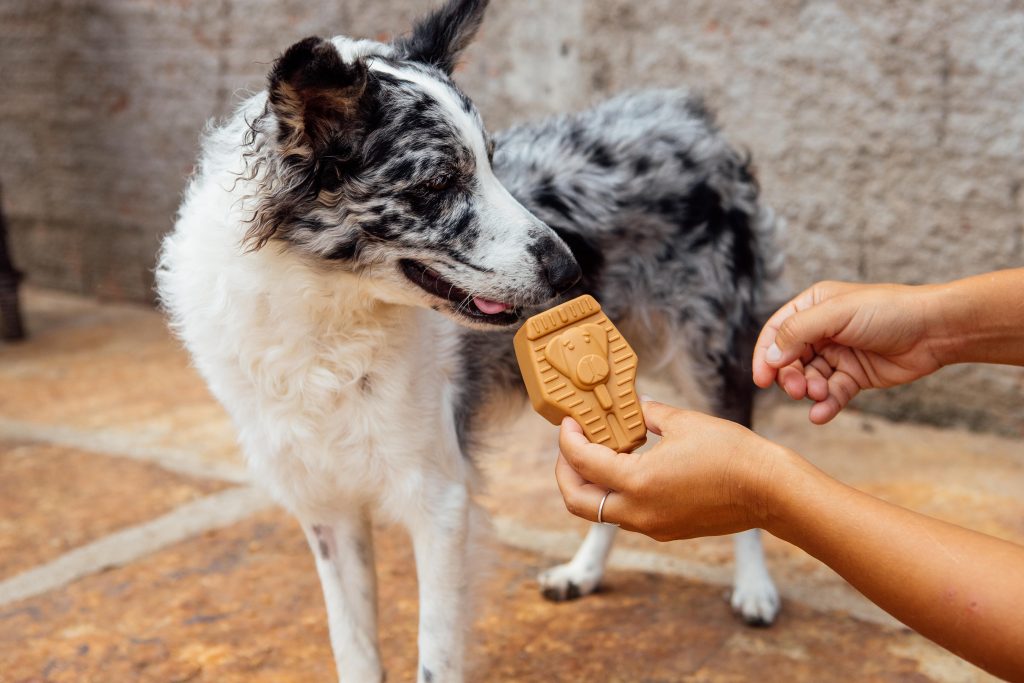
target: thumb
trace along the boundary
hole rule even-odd
[[[566,433],[577,435],[583,435],[585,440],[586,438],[582,428],[577,421],[570,417],[564,417],[561,423],[562,430]]]
[[[801,357],[807,347],[832,338],[844,329],[849,323],[856,309],[845,304],[841,298],[827,300],[804,310],[795,312],[781,323],[773,341],[765,353],[765,360],[768,365],[778,368],[786,366]]]
[[[672,415],[678,413],[679,409],[673,407],[653,400],[645,396],[641,398],[641,403],[644,419],[648,430],[661,437],[668,421]]]
[[[583,431],[575,421],[568,417],[563,419],[559,436],[559,451],[566,461],[585,481],[600,485],[607,489],[622,490],[627,474],[626,466],[627,460],[610,448],[590,442]]]

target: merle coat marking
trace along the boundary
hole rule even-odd
[[[647,369],[669,377],[701,407],[749,425],[753,397],[748,364],[759,323],[771,309],[780,267],[772,212],[758,203],[758,189],[746,159],[726,144],[700,101],[679,90],[625,94],[585,112],[490,136],[473,104],[450,79],[453,64],[481,22],[485,0],[452,0],[395,43],[309,38],[289,48],[270,71],[267,90],[244,101],[231,119],[211,129],[173,231],[164,241],[158,276],[160,296],[197,367],[234,420],[252,474],[302,521],[322,581],[339,678],[348,681],[381,681],[371,520],[402,523],[411,533],[421,589],[418,680],[461,681],[474,530],[481,515],[470,499],[478,479],[471,452],[483,425],[483,406],[495,397],[522,394],[510,338],[523,316],[583,291],[594,294],[638,348]],[[770,623],[778,608],[778,597],[764,566],[757,531],[739,535],[733,605],[750,623]],[[541,575],[544,595],[561,600],[591,593],[600,581],[615,529],[595,526],[572,561]]]

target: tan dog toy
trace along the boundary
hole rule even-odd
[[[631,452],[645,443],[647,431],[634,385],[637,365],[636,354],[590,295],[584,295],[529,318],[515,336],[514,343],[516,356],[534,409],[553,424],[558,424],[567,415],[578,421],[589,440],[609,447],[618,452]]]

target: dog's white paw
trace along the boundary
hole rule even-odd
[[[781,601],[777,590],[771,578],[765,573],[738,577],[731,596],[731,606],[734,612],[741,616],[745,623],[751,626],[766,627],[773,623],[781,607]]]
[[[541,573],[538,578],[542,595],[546,599],[554,601],[562,601],[575,599],[593,593],[599,586],[603,573],[600,566],[587,567],[583,565],[576,565],[571,562],[556,566]]]

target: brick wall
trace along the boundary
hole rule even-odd
[[[1024,4],[1018,0],[847,1],[795,0],[745,2],[740,0],[495,0],[480,40],[471,50],[459,77],[493,128],[577,107],[627,87],[687,84],[705,93],[732,139],[753,151],[767,199],[789,220],[790,277],[796,287],[824,278],[928,282],[1024,263]],[[32,282],[110,298],[151,299],[153,257],[160,236],[170,225],[205,119],[229,110],[239,89],[261,87],[268,63],[291,42],[311,33],[381,37],[402,29],[431,3],[408,0],[9,0],[0,6],[0,179],[4,184],[15,256]],[[861,406],[901,416],[1024,433],[1024,370],[963,366],[905,390],[870,396]]]

